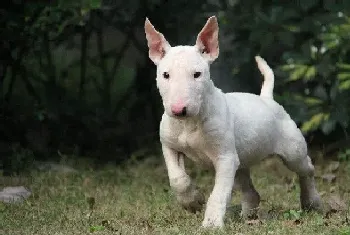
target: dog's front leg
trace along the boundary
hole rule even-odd
[[[167,167],[170,184],[171,187],[175,193],[177,199],[182,206],[187,210],[194,212],[200,210],[205,202],[204,195],[196,188],[195,184],[192,183],[191,179],[185,171],[184,162],[184,154],[176,151],[164,145],[163,144],[162,148],[165,161]]]
[[[226,208],[228,203],[230,202],[232,190],[234,182],[234,177],[239,165],[239,159],[237,153],[233,153],[229,154],[225,154],[219,156],[215,165],[216,174],[215,175],[215,184],[212,192],[208,200],[205,213],[204,220],[202,224],[203,227],[222,227],[224,224],[224,216],[226,212]]]

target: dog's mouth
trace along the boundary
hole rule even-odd
[[[168,115],[174,118],[179,120],[183,120],[194,117],[195,115],[196,117],[196,115],[187,111],[185,112],[177,113],[175,114],[171,112],[168,113]]]
[[[170,113],[170,115],[168,116],[170,116],[177,119],[182,119],[180,120],[185,119],[189,117],[191,116],[187,114],[188,113],[184,114],[180,113],[182,114],[176,114]]]

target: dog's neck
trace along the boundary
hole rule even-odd
[[[217,106],[218,102],[225,103],[227,102],[222,99],[226,99],[225,98],[221,89],[217,88],[214,84],[212,80],[210,80],[207,85],[208,85],[204,96],[199,114],[197,115],[199,120],[203,121],[202,122],[206,121],[211,118],[216,118],[217,116],[218,115],[222,115],[222,106]]]

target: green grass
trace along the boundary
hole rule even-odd
[[[169,186],[167,175],[162,158],[158,157],[141,162],[125,165],[121,167],[108,166],[98,170],[87,169],[79,169],[79,173],[66,174],[34,172],[21,182],[32,190],[33,194],[29,199],[22,203],[16,204],[0,204],[0,234],[119,234],[260,234],[350,234],[349,213],[349,206],[346,210],[332,214],[327,218],[321,214],[299,212],[299,187],[295,187],[296,177],[285,168],[278,161],[266,161],[253,169],[253,181],[262,198],[261,208],[259,213],[261,222],[250,225],[239,218],[239,192],[235,192],[230,207],[226,216],[226,225],[224,229],[215,231],[205,230],[200,227],[203,216],[203,211],[194,215],[184,210],[177,204]],[[337,178],[335,183],[327,183],[317,179],[318,187],[323,194],[323,198],[327,198],[332,192],[338,194],[349,205],[350,185],[350,163],[343,163],[335,174]],[[191,164],[190,173],[208,197],[213,184],[213,173],[195,167]],[[14,179],[2,178],[2,186],[18,184]],[[316,174],[321,174],[323,170],[319,166]]]

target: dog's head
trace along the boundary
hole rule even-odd
[[[216,17],[214,16],[209,18],[205,25],[198,35],[195,46],[179,46],[171,47],[163,35],[155,29],[147,18],[145,22],[145,31],[149,49],[149,57],[157,66],[157,85],[162,98],[165,111],[169,116],[178,117],[192,117],[199,114],[207,90],[211,81],[210,76],[209,65],[217,58],[219,53],[218,40],[218,25]]]

